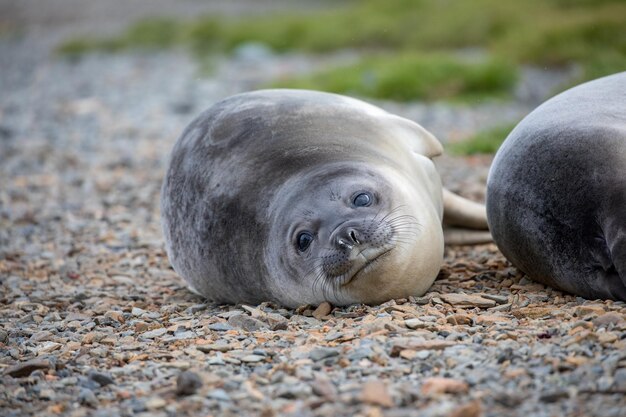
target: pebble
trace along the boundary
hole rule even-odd
[[[428,396],[436,394],[448,393],[455,394],[459,394],[468,393],[469,387],[466,382],[450,378],[438,377],[432,377],[424,380],[421,389],[422,394]]]
[[[222,389],[212,389],[207,395],[208,398],[214,399],[220,401],[227,402],[231,401],[231,397]]]
[[[147,339],[154,339],[160,337],[164,335],[168,332],[167,329],[163,328],[159,328],[157,329],[145,332],[141,334],[141,337]]]
[[[360,397],[361,401],[368,404],[377,405],[388,408],[394,406],[394,402],[391,396],[388,391],[387,386],[384,382],[380,381],[373,380],[369,380],[363,384],[361,391]]]
[[[489,299],[484,298],[480,295],[453,293],[448,294],[442,294],[441,297],[444,301],[450,304],[458,306],[470,306],[482,308],[487,308],[496,306],[496,301]]]
[[[190,371],[184,371],[179,374],[176,381],[176,394],[180,396],[186,396],[194,394],[202,387],[203,383],[201,377],[197,373]]]
[[[78,403],[86,405],[95,408],[98,406],[98,400],[96,396],[92,390],[86,388],[82,388],[79,392],[78,399]]]
[[[208,326],[209,330],[217,331],[222,332],[232,330],[233,328],[232,326],[226,323],[220,322],[216,323],[213,323]]]
[[[316,319],[320,320],[324,317],[329,315],[331,313],[332,309],[332,308],[331,304],[327,302],[323,302],[313,311],[313,315]]]
[[[103,387],[110,384],[114,384],[115,382],[111,375],[107,374],[108,373],[94,371],[90,371],[88,375],[89,379],[93,380],[101,386]]]
[[[233,327],[240,328],[248,332],[254,332],[269,328],[268,324],[244,314],[235,315],[228,318],[228,324]]]
[[[309,356],[313,361],[318,361],[332,357],[339,356],[339,351],[334,348],[320,347],[316,347],[310,351]]]
[[[160,409],[165,407],[167,404],[166,400],[160,397],[150,397],[144,402],[146,409],[152,411]]]
[[[251,355],[247,355],[242,357],[241,360],[242,362],[251,363],[255,363],[263,361],[265,358],[265,356],[264,356],[252,354]]]
[[[24,377],[29,375],[33,372],[40,369],[47,369],[51,367],[51,362],[47,359],[33,359],[12,366],[6,369],[4,373],[15,378],[19,378]]]

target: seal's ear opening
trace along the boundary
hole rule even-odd
[[[432,158],[441,155],[443,151],[443,148],[441,144],[434,135],[425,129],[420,125],[410,120],[394,115],[389,115],[390,121],[396,128],[400,130],[402,136],[409,143],[409,147],[416,153]]]

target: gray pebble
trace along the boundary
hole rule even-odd
[[[85,388],[82,388],[79,393],[78,400],[80,404],[87,405],[91,407],[96,408],[98,405],[98,400],[93,391],[89,389]]]
[[[207,397],[213,399],[220,401],[228,402],[231,401],[231,397],[222,389],[214,389],[208,393]]]
[[[321,347],[316,347],[310,351],[309,356],[313,361],[318,361],[339,355],[339,351],[335,348]]]
[[[226,323],[220,322],[216,323],[213,323],[208,326],[209,330],[218,331],[226,331],[231,330],[234,328],[232,326]]]
[[[176,394],[180,396],[193,395],[200,388],[201,388],[203,384],[202,380],[199,375],[194,372],[190,371],[184,371],[177,377],[176,386]]]
[[[102,387],[103,387],[110,384],[114,384],[114,380],[111,375],[110,375],[106,373],[94,371],[90,371],[88,375],[88,378],[94,381],[100,385]]]

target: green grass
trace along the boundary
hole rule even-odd
[[[461,141],[448,144],[446,147],[447,151],[455,155],[491,154],[495,153],[515,126],[517,124],[509,124],[500,126],[479,132],[474,136],[466,140]]]
[[[510,64],[492,59],[478,62],[468,62],[448,54],[426,54],[405,53],[401,54],[383,55],[366,58],[356,64],[332,69],[304,77],[279,80],[270,87],[316,89],[325,91],[401,101],[407,101],[415,99],[430,100],[453,98],[459,100],[470,100],[496,96],[505,97],[513,87],[517,79],[516,67]]]
[[[178,46],[189,48],[201,57],[214,52],[227,52],[246,42],[262,42],[278,52],[293,50],[320,53],[349,48],[375,55],[352,67],[327,71],[296,82],[323,90],[326,85],[337,86],[333,91],[352,91],[403,100],[430,96],[417,82],[408,82],[410,71],[417,65],[406,56],[421,54],[423,60],[433,59],[431,63],[421,63],[420,72],[427,67],[449,74],[449,79],[436,81],[442,85],[433,89],[437,94],[448,86],[453,93],[462,95],[474,92],[484,95],[503,93],[500,87],[494,89],[492,81],[487,82],[482,90],[478,87],[458,87],[459,75],[450,62],[442,63],[441,55],[462,48],[479,48],[491,56],[486,65],[497,72],[485,78],[508,80],[512,73],[503,63],[513,66],[528,64],[544,67],[556,67],[576,64],[582,68],[582,81],[626,69],[626,0],[355,0],[342,2],[334,9],[303,14],[291,13],[239,18],[207,16],[183,23],[166,18],[141,21],[120,35],[109,39],[73,39],[61,46],[59,51],[65,55],[78,56],[92,50],[115,51],[125,49],[154,49]],[[403,67],[396,70],[386,68],[377,55],[385,53],[385,59]],[[393,83],[405,85],[414,95],[400,91]],[[464,66],[469,72],[476,67]]]

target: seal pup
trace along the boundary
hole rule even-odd
[[[534,280],[589,299],[601,298],[626,301],[626,71],[577,86],[550,99],[532,112],[515,127],[496,154],[488,177],[487,204],[489,226],[498,247],[511,262]]]
[[[228,303],[273,301],[289,307],[328,301],[336,305],[383,302],[393,298],[422,295],[432,284],[443,262],[444,239],[442,229],[444,204],[451,223],[486,229],[485,207],[443,191],[440,178],[431,159],[442,152],[442,147],[435,137],[419,125],[358,100],[334,94],[300,90],[262,90],[233,96],[217,103],[199,116],[186,128],[174,147],[162,188],[161,213],[167,252],[174,269],[185,279],[193,290],[211,300]]]

